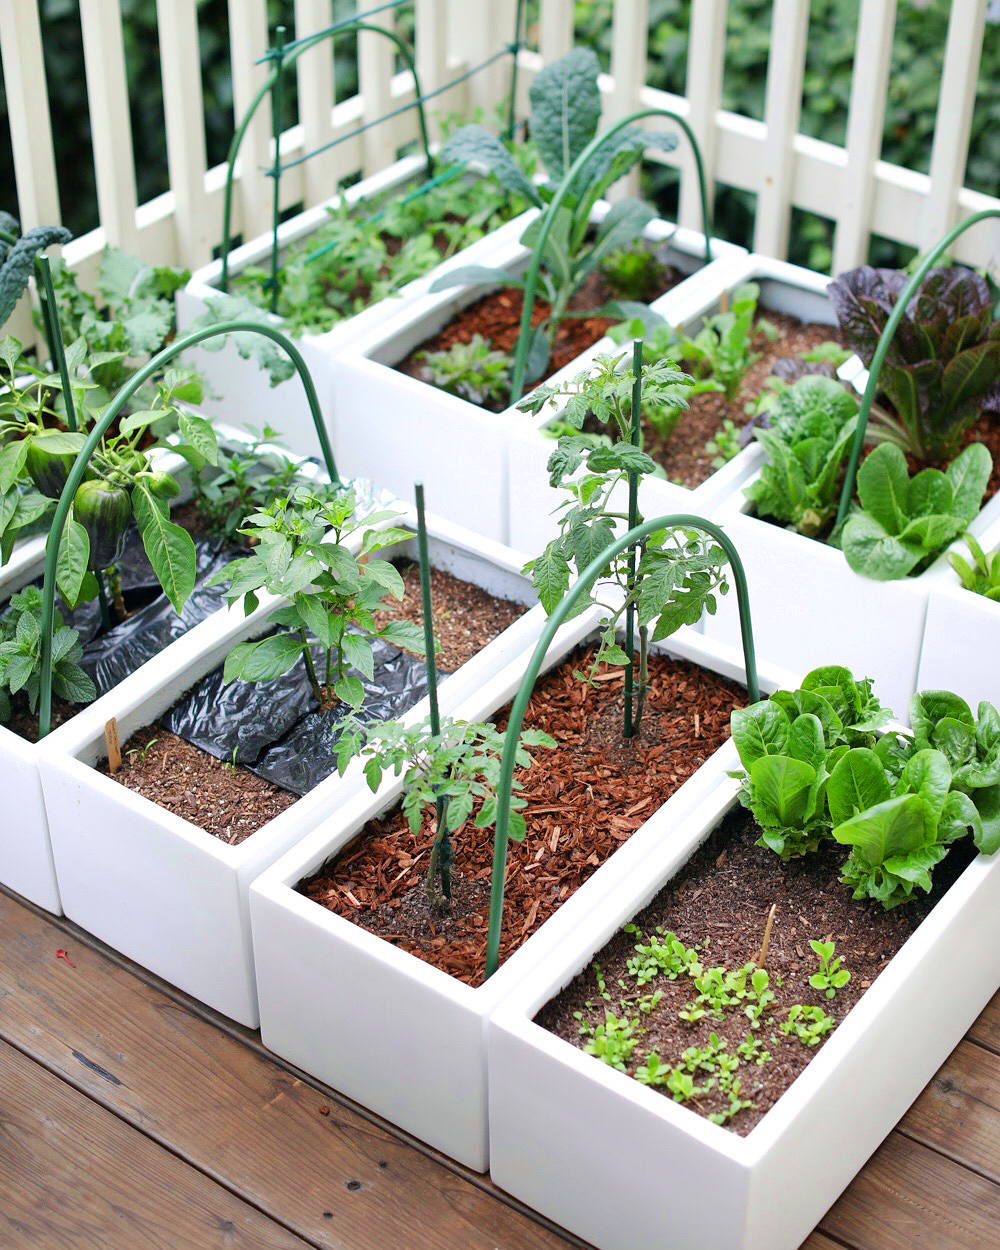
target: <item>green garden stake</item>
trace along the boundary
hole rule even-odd
[[[635,605],[631,602],[626,610],[625,639],[625,649],[628,659],[625,669],[624,698],[624,736],[627,741],[637,734],[641,715],[641,703],[639,715],[634,715],[634,653]],[[641,339],[635,341],[633,347],[633,372],[631,444],[635,447],[641,447],[641,407],[643,344]],[[628,528],[632,531],[638,524],[638,491],[639,473],[631,469],[628,474]],[[633,544],[629,549],[627,560],[628,574],[627,583],[630,595],[635,585],[637,545]],[[643,660],[640,665],[640,698],[645,678],[645,656],[643,647]]]
[[[518,70],[518,56],[521,45],[521,33],[523,29],[524,19],[525,0],[517,0],[515,22],[514,38],[511,46],[512,58],[510,90],[506,136],[508,140],[513,140],[515,135]]]
[[[531,331],[531,324],[540,267],[557,214],[579,172],[602,146],[623,128],[644,117],[661,116],[673,120],[683,129],[691,144],[695,159],[702,205],[703,228],[705,240],[705,264],[711,263],[711,225],[703,161],[699,145],[688,122],[674,111],[653,107],[631,113],[591,140],[570,166],[539,219],[540,228],[534,244],[524,282],[524,296],[512,377],[511,404],[516,403],[523,394],[526,363]]]
[[[51,276],[50,261],[46,254],[36,258],[35,263],[36,273],[40,280],[44,294],[42,307],[45,329],[53,359],[59,372],[63,393],[67,424],[71,432],[77,432],[78,425],[71,388],[59,315]]]
[[[510,712],[497,788],[497,803],[486,958],[486,978],[498,968],[513,777],[517,744],[525,715],[544,658],[557,632],[583,594],[587,592],[613,558],[654,531],[671,527],[697,529],[706,532],[718,541],[727,555],[735,580],[748,693],[751,704],[760,698],[746,575],[739,555],[731,540],[718,525],[698,516],[687,514],[670,514],[648,520],[623,535],[593,559],[559,603],[547,621],[530,660]]]
[[[929,270],[958,237],[974,224],[991,217],[1000,217],[1000,208],[987,208],[969,216],[951,230],[921,259],[910,280],[898,299],[887,321],[873,356],[857,419],[857,424],[852,441],[846,474],[835,523],[838,527],[847,516],[854,494],[856,477],[870,413],[877,392],[879,376],[894,335],[909,303],[920,287]]]
[[[283,65],[286,28],[279,24],[275,30],[275,42],[272,54],[274,65],[272,92],[272,127],[274,147],[274,158],[271,174],[273,179],[272,198],[272,231],[270,297],[270,308],[272,313],[277,313],[279,288],[278,277],[278,238],[280,218],[280,180],[282,169],[280,151],[280,142],[283,129],[283,88],[284,84]]]
[[[423,482],[416,482],[415,486],[419,567],[426,659],[430,726],[432,735],[437,738],[441,733],[437,688],[437,678],[432,608],[431,581],[424,503]],[[451,898],[450,864],[451,850],[445,824],[447,809],[447,797],[438,797],[436,804],[437,833],[431,853],[431,861],[428,873],[428,883],[433,881],[436,868],[440,868],[443,895],[447,899]]]
[[[100,415],[73,464],[57,505],[46,543],[40,642],[39,740],[47,735],[51,727],[53,619],[54,615],[58,553],[70,509],[93,454],[124,406],[161,366],[206,339],[242,332],[261,334],[275,342],[289,355],[303,384],[330,480],[336,485],[340,482],[314,383],[301,353],[287,336],[270,325],[251,321],[232,321],[191,331],[162,349],[134,374],[122,387]]]

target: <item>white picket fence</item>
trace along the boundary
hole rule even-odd
[[[756,193],[755,249],[784,258],[793,206],[835,220],[834,270],[862,262],[872,233],[922,248],[934,242],[960,217],[1000,202],[963,186],[980,55],[987,18],[987,0],[953,0],[929,175],[879,160],[897,0],[864,0],[860,14],[845,147],[838,147],[798,132],[810,8],[808,0],[774,0],[764,120],[760,121],[720,110],[728,0],[698,0],[692,7],[686,97],[645,86],[649,0],[615,0],[611,74],[602,78],[609,122],[638,107],[666,107],[684,115],[701,142],[710,189],[715,180]],[[101,226],[66,246],[65,257],[87,279],[105,242],[164,263],[203,264],[220,238],[225,167],[206,168],[196,0],[156,0],[171,190],[147,203],[137,204],[120,12],[118,0],[79,0]],[[0,0],[0,48],[9,109],[18,202],[14,210],[24,227],[60,220],[42,42],[44,36],[36,0]],[[359,95],[334,105],[331,57],[318,52],[301,56],[296,66],[302,117],[281,138],[282,160],[293,160],[408,102],[414,94],[410,73],[395,73],[391,42],[363,32],[359,38]],[[425,94],[441,87],[513,40],[516,0],[415,0],[416,64]],[[343,176],[382,167],[417,133],[416,112],[410,109],[287,171],[281,182],[282,207],[324,200]],[[271,115],[266,100],[250,127],[239,159],[233,228],[248,237],[268,229],[271,209]],[[265,0],[229,0],[234,106],[239,119],[268,71],[258,60],[269,44]],[[542,64],[565,53],[573,44],[573,0],[541,0],[537,52],[523,48],[519,54],[518,114],[526,115],[530,82]],[[509,56],[435,98],[431,115],[493,109],[509,88]],[[686,143],[651,158],[681,167],[680,223],[698,229],[701,219],[697,180]],[[977,266],[1000,264],[1000,223],[982,223],[959,240],[954,255]],[[295,33],[298,38],[330,24],[332,0],[294,0]],[[20,308],[13,330],[30,336],[27,308]],[[359,12],[374,9],[380,0],[358,0]],[[390,23],[393,13],[384,10],[368,21]]]

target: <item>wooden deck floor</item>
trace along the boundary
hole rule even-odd
[[[255,1034],[231,1024],[109,951],[77,928],[0,892],[0,1246],[52,1250],[300,1250],[553,1250],[582,1244],[525,1212],[481,1177],[442,1158],[270,1057]],[[904,1119],[809,1238],[802,1250],[996,1250],[1000,1245],[1000,999],[997,995]]]

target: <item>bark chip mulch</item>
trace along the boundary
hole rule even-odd
[[[596,691],[572,676],[575,668],[588,669],[593,650],[579,651],[538,681],[524,727],[544,729],[559,743],[556,750],[535,749],[535,765],[514,775],[525,785],[527,835],[523,843],[510,842],[506,880],[501,960],[508,958],[728,737],[730,711],[748,702],[744,688],[687,662],[654,654],[650,661],[650,682],[641,734],[634,744],[624,745],[621,731],[623,676],[622,669],[601,669]],[[414,838],[398,808],[367,824],[347,849],[297,888],[315,901],[473,986],[483,979],[493,845],[492,830],[475,830],[469,823],[454,835],[453,905],[447,914],[432,911],[423,892],[423,877],[435,833],[432,815]],[[508,712],[506,708],[495,722],[503,730]]]
[[[506,288],[481,297],[461,310],[436,334],[430,337],[395,366],[398,370],[424,382],[422,353],[448,350],[457,343],[469,343],[476,333],[489,340],[493,349],[513,354],[518,339],[524,294],[517,288]],[[563,320],[557,331],[545,378],[564,367],[604,335],[620,318],[590,317],[572,317]],[[597,307],[615,298],[614,292],[600,273],[592,273],[569,303],[570,310],[578,312]],[[683,276],[676,271],[665,266],[659,295],[677,284]],[[550,307],[543,299],[536,299],[532,314],[532,326],[536,325],[549,314]],[[499,412],[508,406],[506,402],[482,405],[489,410]]]
[[[785,864],[769,850],[755,845],[760,832],[748,811],[735,807],[685,866],[633,920],[647,942],[656,930],[677,935],[688,947],[698,946],[703,967],[722,966],[733,971],[758,958],[769,907],[777,905],[765,964],[776,998],[765,1011],[760,1030],[752,1030],[741,1006],[726,1009],[721,1020],[711,1012],[693,1024],[679,1019],[676,1012],[698,996],[692,981],[683,975],[673,982],[662,974],[639,989],[626,969],[637,939],[620,931],[596,956],[612,1001],[601,1000],[592,963],[538,1013],[536,1023],[574,1045],[584,1047],[577,1012],[594,1027],[605,1022],[605,1010],[640,1018],[641,1034],[632,1056],[631,1076],[653,1051],[668,1068],[677,1065],[685,1048],[705,1046],[712,1032],[727,1042],[730,1054],[753,1032],[773,1058],[760,1066],[744,1061],[738,1071],[742,1096],[752,1099],[753,1107],[739,1111],[726,1126],[743,1136],[753,1128],[825,1043],[810,1047],[779,1030],[792,1004],[817,1005],[839,1024],[972,858],[965,844],[955,847],[935,871],[933,893],[886,912],[875,900],[856,901],[838,878],[849,848],[827,842],[815,853]],[[809,985],[809,977],[818,971],[819,961],[809,945],[810,939],[835,942],[835,953],[852,975],[832,1000]],[[702,1114],[725,1111],[729,1100],[715,1089],[687,1106]],[[664,996],[650,1015],[643,1015],[621,999],[650,994],[658,989]],[[694,1075],[699,1085],[707,1074]]]
[[[123,767],[117,774],[109,774],[106,759],[97,767],[108,776],[226,842],[237,845],[298,800],[299,796],[259,777],[237,763],[233,768],[170,732],[153,725],[140,730],[123,745]],[[436,638],[443,643],[438,662],[444,672],[452,672],[477,653],[527,610],[523,605],[495,597],[479,587],[437,569],[432,569],[431,586]],[[402,569],[406,594],[402,601],[386,596],[385,607],[375,614],[379,627],[399,618],[423,622],[418,565],[412,563]],[[153,739],[158,740],[143,758],[142,749]]]

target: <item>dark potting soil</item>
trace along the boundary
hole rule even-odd
[[[683,974],[673,981],[661,974],[638,989],[626,966],[638,939],[621,931],[596,955],[611,1001],[602,1000],[592,963],[539,1012],[535,1022],[572,1044],[583,1049],[582,1021],[594,1028],[605,1023],[605,1010],[640,1020],[637,1042],[628,1071],[631,1076],[654,1051],[667,1069],[678,1065],[687,1047],[704,1047],[714,1032],[732,1055],[751,1033],[772,1057],[761,1065],[744,1059],[736,1074],[753,1106],[738,1112],[726,1127],[746,1135],[809,1063],[825,1039],[813,1048],[779,1030],[792,1004],[817,1005],[839,1024],[972,858],[971,843],[956,846],[934,872],[934,892],[887,912],[874,900],[855,901],[838,879],[848,848],[827,842],[815,853],[785,864],[769,850],[756,845],[759,829],[748,812],[736,806],[676,876],[633,921],[647,942],[655,932],[675,934],[688,947],[697,946],[703,966],[735,970],[758,958],[769,908],[776,907],[765,964],[776,999],[765,1009],[760,1029],[753,1031],[741,1006],[725,1009],[721,1020],[711,1012],[692,1024],[678,1018],[677,1012],[698,996],[692,980]],[[809,977],[820,969],[809,939],[832,941],[852,979],[831,999],[809,985]],[[716,1089],[684,1104],[702,1115],[727,1111],[729,1100]],[[662,998],[650,1014],[641,1014],[634,1004],[639,997],[662,990]],[[695,1085],[704,1084],[706,1071],[694,1073]]]
[[[756,330],[753,341],[753,350],[760,353],[760,357],[745,374],[736,398],[730,404],[723,394],[709,392],[692,396],[675,429],[668,439],[663,439],[644,417],[642,424],[644,449],[663,469],[668,479],[693,489],[716,471],[712,463],[715,453],[706,450],[705,444],[721,430],[725,419],[729,419],[738,427],[744,426],[753,416],[746,408],[753,405],[779,360],[800,358],[803,353],[827,341],[842,342],[837,326],[801,322],[790,316],[765,309],[760,316],[777,329],[779,335],[772,343],[760,329]],[[605,428],[595,420],[584,425],[586,432],[605,433]]]
[[[506,288],[481,297],[458,312],[442,330],[426,340],[396,366],[398,370],[425,382],[422,359],[423,353],[447,350],[457,343],[469,343],[476,333],[487,339],[495,349],[512,355],[518,339],[524,294],[518,289]],[[583,317],[565,319],[558,328],[545,377],[549,376],[569,363],[588,347],[600,339],[620,318]],[[604,276],[595,272],[590,275],[570,302],[570,311],[581,311],[598,307],[616,297]],[[684,275],[664,266],[659,295],[678,283]],[[550,305],[537,298],[532,314],[532,326],[536,325],[550,312]],[[500,412],[508,405],[506,401],[482,405],[492,411]]]
[[[160,719],[122,746],[127,765],[114,778],[207,830],[236,844],[337,770],[334,748],[340,736],[345,707],[320,708],[314,699],[302,660],[287,674],[270,683],[223,682],[223,665],[211,672],[183,696]],[[447,603],[453,635],[474,655],[527,609],[494,597],[439,570],[432,570],[431,587],[435,605]],[[367,696],[359,718],[368,721],[398,718],[426,693],[426,668],[424,661],[376,639],[373,645],[375,672],[373,682],[360,677]],[[410,619],[405,601],[387,600],[379,620]],[[205,824],[194,805],[202,780],[209,785]],[[157,747],[143,760],[140,745],[161,735],[170,749]],[[464,600],[470,600],[470,618],[464,618]],[[320,652],[312,652],[321,677]],[[246,807],[238,822],[231,814]],[[447,676],[446,666],[438,673],[443,681]],[[189,748],[181,753],[175,739]],[[107,774],[106,760],[98,767]]]
[[[650,661],[650,683],[640,737],[628,746],[622,740],[623,669],[602,669],[596,691],[572,676],[575,668],[587,669],[594,649],[585,647],[539,680],[527,711],[524,727],[544,729],[560,744],[555,750],[534,749],[535,766],[514,774],[525,785],[527,835],[523,843],[510,842],[506,880],[501,960],[508,958],[728,737],[730,712],[748,701],[744,688],[685,661],[654,655]],[[384,816],[369,822],[347,849],[298,887],[306,896],[467,983],[477,985],[484,977],[493,830],[477,830],[468,823],[454,835],[453,902],[449,913],[434,912],[424,894],[423,878],[434,837],[434,816],[428,815],[418,836],[412,836],[398,806]],[[508,708],[495,718],[499,729],[505,728]]]

